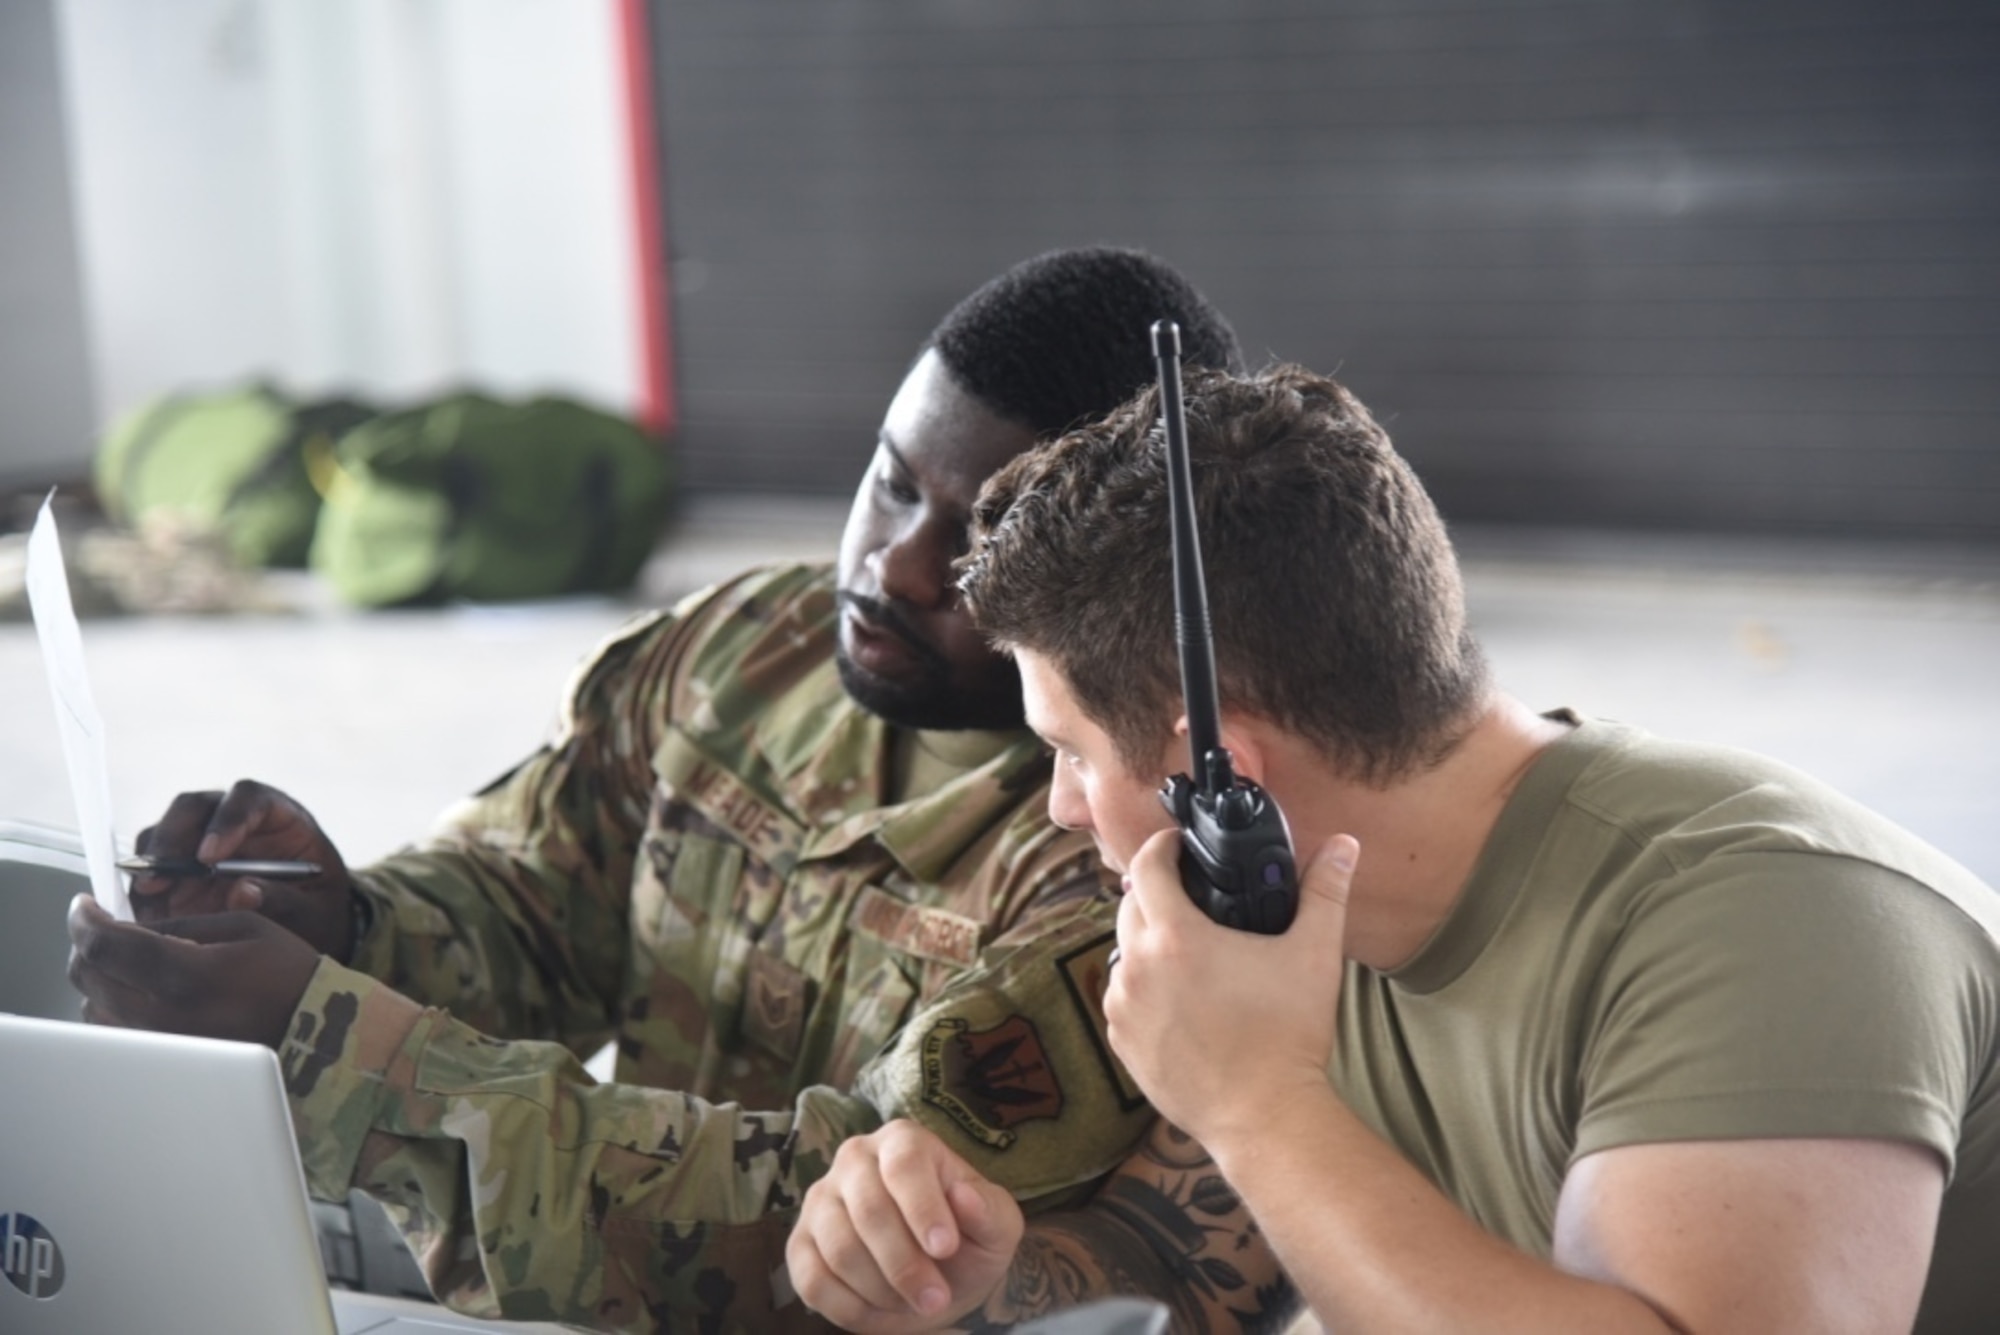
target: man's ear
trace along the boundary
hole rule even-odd
[[[1166,748],[1164,774],[1187,773],[1189,760],[1187,739],[1189,730],[1187,717],[1184,713],[1176,717],[1171,730],[1171,737]]]
[[[1269,753],[1263,737],[1263,730],[1251,721],[1239,719],[1225,713],[1221,725],[1220,738],[1222,746],[1230,752],[1236,774],[1261,785],[1265,783],[1268,765]]]
[[[1221,720],[1219,741],[1222,747],[1230,752],[1234,770],[1238,776],[1263,784],[1269,757],[1268,748],[1263,738],[1264,728],[1260,721],[1225,710]],[[1178,745],[1169,773],[1183,772],[1190,760],[1187,750],[1188,720],[1183,713],[1175,721],[1173,732]]]

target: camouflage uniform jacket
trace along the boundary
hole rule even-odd
[[[430,840],[355,874],[369,920],[348,967],[324,960],[299,1005],[281,1053],[310,1187],[336,1200],[356,1185],[383,1200],[408,1232],[436,1292],[466,1312],[625,1330],[771,1331],[812,1325],[783,1275],[783,1243],[805,1188],[828,1169],[837,1142],[900,1115],[919,1119],[1031,1207],[1068,1202],[1133,1148],[1151,1115],[1108,1053],[1098,1006],[1116,906],[1089,840],[1046,822],[1047,763],[1030,735],[926,797],[886,806],[883,786],[891,729],[848,699],[834,670],[835,599],[824,569],[789,566],[753,573],[619,631],[579,670],[553,741],[446,818]],[[617,1083],[595,1084],[576,1057],[617,1040]]]

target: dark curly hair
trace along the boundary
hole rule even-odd
[[[1234,371],[1242,365],[1235,335],[1226,318],[1184,277],[1160,259],[1136,249],[1086,247],[1045,253],[1020,263],[984,284],[950,310],[925,343],[925,350],[935,349],[958,384],[994,411],[1047,437],[1096,419],[1126,401],[1155,375],[1148,332],[1154,320],[1166,318],[1179,322],[1187,365]]]
[[[1187,378],[1188,441],[1222,701],[1311,740],[1341,773],[1382,786],[1436,764],[1464,734],[1489,690],[1485,659],[1468,627],[1458,565],[1441,519],[1420,483],[1363,405],[1336,381],[1284,365],[1248,378],[1198,371]],[[971,553],[959,563],[960,587],[976,624],[999,644],[1047,656],[1089,717],[1110,735],[1127,770],[1151,778],[1180,710],[1164,449],[1156,388],[1106,418],[1021,455],[987,481],[974,511]]]

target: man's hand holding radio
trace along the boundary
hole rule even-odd
[[[1297,917],[1284,935],[1272,936],[1219,928],[1190,902],[1180,882],[1178,831],[1167,830],[1150,837],[1133,860],[1118,921],[1119,957],[1104,998],[1109,1037],[1118,1056],[1160,1113],[1210,1149],[1258,1128],[1264,1112],[1306,1092],[1325,1095],[1343,967],[1347,898],[1359,850],[1355,840],[1342,834],[1326,841],[1304,871]]]

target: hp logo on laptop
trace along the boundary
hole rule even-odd
[[[46,1299],[54,1297],[64,1285],[65,1269],[62,1254],[54,1239],[38,1221],[23,1213],[0,1215],[0,1269],[14,1286],[31,1298]]]

